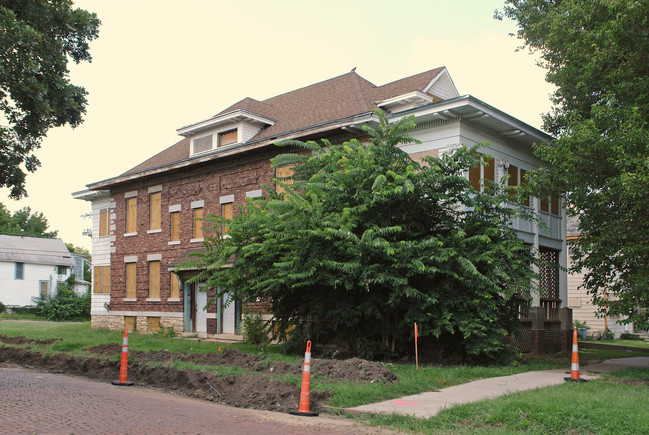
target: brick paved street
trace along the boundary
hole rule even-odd
[[[376,428],[359,426],[352,421],[324,416],[314,417],[297,417],[286,414],[233,408],[139,387],[116,387],[107,382],[100,382],[83,378],[40,372],[28,369],[0,367],[0,433],[5,434],[228,434],[339,434],[380,433]]]

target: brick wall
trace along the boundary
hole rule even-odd
[[[201,246],[200,242],[190,242],[193,236],[193,217],[192,202],[204,201],[203,212],[205,217],[209,214],[222,215],[222,208],[219,198],[233,194],[233,215],[238,215],[238,205],[246,204],[246,193],[261,189],[261,184],[271,184],[269,180],[275,176],[275,171],[270,165],[271,153],[254,159],[239,157],[234,165],[215,167],[211,170],[204,168],[200,174],[195,173],[161,179],[157,179],[126,186],[112,193],[112,200],[115,204],[114,251],[111,255],[111,311],[138,311],[183,312],[183,292],[181,287],[178,301],[169,301],[171,289],[171,278],[166,266],[188,249]],[[150,186],[161,186],[161,231],[149,234],[149,190]],[[160,254],[160,301],[147,301],[149,294],[149,281],[148,258],[150,254]],[[137,190],[137,235],[125,237],[126,227],[126,193]],[[126,272],[125,257],[137,256],[136,269],[136,301],[123,301],[126,297]],[[171,222],[169,206],[180,205],[180,243],[170,245]]]

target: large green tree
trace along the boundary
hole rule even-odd
[[[450,350],[468,360],[491,359],[507,348],[503,340],[512,319],[511,302],[513,294],[530,295],[532,253],[508,225],[518,209],[504,206],[506,195],[478,193],[471,188],[463,171],[479,162],[466,147],[441,158],[427,157],[421,165],[396,145],[417,142],[406,133],[414,124],[411,118],[390,124],[379,110],[380,131],[368,130],[369,144],[353,140],[340,144],[290,141],[283,144],[305,149],[306,153],[281,154],[272,161],[275,166],[296,165],[293,186],[277,180],[287,191],[279,196],[268,187],[266,197],[252,201],[231,222],[211,215],[215,231],[227,226],[230,238],[211,237],[198,265],[204,271],[197,277],[248,302],[267,300],[281,330],[306,319],[319,340],[334,339],[345,341],[357,354],[367,357],[411,351],[415,321],[425,341],[441,350]],[[233,267],[220,267],[234,257]]]
[[[1,0],[0,6],[0,106],[4,118],[0,122],[0,187],[8,187],[12,198],[19,198],[25,195],[25,171],[34,172],[40,164],[33,152],[40,147],[42,139],[50,128],[68,124],[75,127],[81,123],[87,102],[85,89],[69,82],[67,63],[70,59],[76,62],[91,61],[88,43],[97,37],[100,22],[95,14],[81,9],[73,9],[71,0]]]
[[[518,36],[527,47],[541,55],[541,65],[547,69],[547,80],[558,87],[553,96],[554,109],[545,116],[545,128],[558,138],[553,144],[543,144],[538,149],[538,154],[549,166],[532,174],[530,186],[540,196],[552,191],[563,191],[569,214],[578,216],[581,236],[572,243],[573,260],[572,271],[586,273],[585,285],[604,314],[626,316],[640,328],[648,328],[649,288],[649,114],[649,0],[508,0],[503,13],[518,23]]]
[[[42,212],[32,212],[29,206],[16,211],[11,214],[4,205],[0,202],[0,233],[11,235],[20,235],[36,237],[53,238],[57,237],[59,231],[48,231],[50,225]]]

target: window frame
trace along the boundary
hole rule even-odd
[[[125,220],[125,234],[137,234],[137,196],[126,197]]]
[[[161,211],[162,209],[162,202],[161,191],[154,192],[149,192],[149,232],[157,232],[161,231],[161,227],[162,215]]]
[[[24,280],[25,272],[25,263],[23,262],[15,262],[15,270],[14,279],[19,280]]]
[[[125,299],[137,300],[137,261],[131,262],[125,262],[126,278],[126,292]]]
[[[160,283],[161,273],[160,275],[161,267],[161,260],[148,260],[148,272],[149,280],[148,290],[149,292],[147,300],[149,301],[154,300],[152,301],[160,300],[160,291],[161,287]]]
[[[99,210],[99,237],[108,237],[110,234],[110,226],[109,222],[110,216],[109,208],[103,208]]]

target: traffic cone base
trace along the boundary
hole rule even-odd
[[[300,398],[300,402],[298,411],[292,411],[288,414],[300,416],[317,416],[319,413],[311,412],[309,411],[310,389],[310,378],[311,356],[311,341],[308,341],[307,344],[304,363],[303,375]]]
[[[112,385],[123,386],[130,386],[134,385],[134,382],[131,381],[121,382],[117,380],[115,380],[111,382]]]

